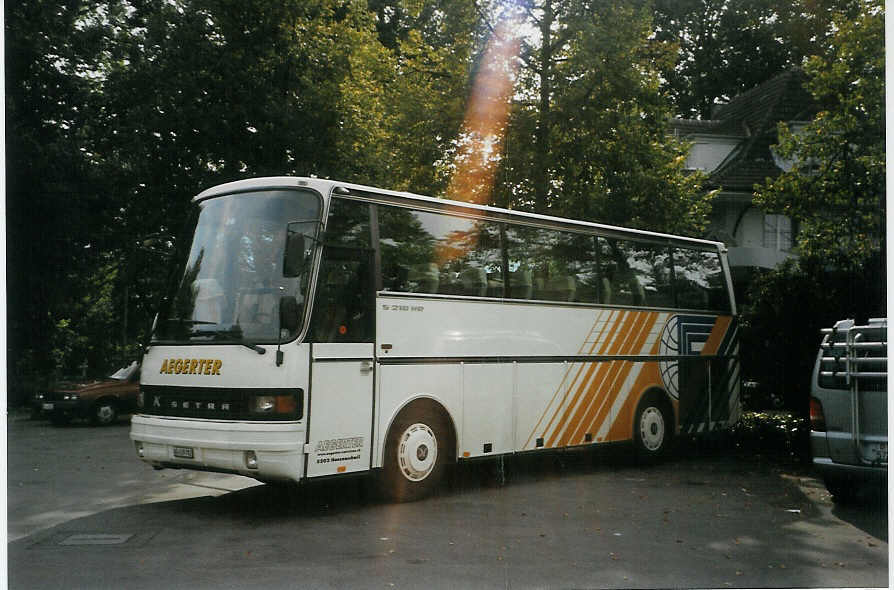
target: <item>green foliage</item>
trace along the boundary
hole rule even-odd
[[[784,462],[805,465],[810,465],[809,435],[811,430],[806,415],[781,411],[764,411],[762,412],[746,412],[733,428],[731,435],[734,448],[741,453],[745,453],[750,457],[759,456]]]
[[[665,90],[680,66],[676,53],[680,41],[662,15],[674,12],[669,4],[654,13],[646,3],[615,0],[541,0],[525,5],[467,0],[103,0],[27,1],[6,6],[6,54],[8,291],[11,399],[22,396],[15,387],[55,373],[76,373],[85,361],[91,376],[106,373],[138,352],[171,269],[169,238],[188,225],[191,195],[217,183],[259,175],[319,175],[437,195],[448,191],[474,75],[495,65],[484,63],[491,16],[504,9],[527,18],[527,31],[541,31],[523,41],[508,122],[494,153],[500,169],[491,201],[499,205],[668,232],[701,235],[713,197],[700,191],[702,177],[683,169],[687,147],[666,135],[666,122],[675,109]],[[861,109],[876,108],[878,60],[868,59],[880,34],[868,8],[863,22],[839,24],[840,50],[835,60],[810,62],[817,93],[829,113],[816,133],[860,145],[838,167],[860,191],[852,244],[882,245],[868,218],[883,152],[861,139],[883,121],[883,108],[865,115]],[[825,1],[797,40],[822,29]],[[762,2],[755,0],[746,17],[769,27]],[[723,71],[748,70],[748,62],[727,57]],[[688,36],[689,50],[710,55],[710,45]],[[691,17],[702,4],[685,3],[678,9]],[[846,85],[854,72],[862,72],[858,90]],[[824,229],[805,219],[804,226],[822,236]],[[150,236],[164,247],[144,248]],[[742,37],[737,48],[763,37]],[[791,153],[814,155],[800,144]],[[847,102],[834,100],[847,88]],[[838,196],[842,188],[822,185]]]
[[[832,326],[836,320],[851,318],[865,321],[870,317],[884,317],[885,295],[884,281],[871,280],[854,280],[853,275],[845,270],[831,268],[803,259],[799,261],[790,260],[773,270],[755,276],[745,305],[741,311],[742,317],[740,349],[743,379],[756,382],[761,395],[776,395],[784,408],[806,415],[809,396],[810,377],[821,338],[820,330]],[[877,269],[881,266],[878,257],[866,266]],[[762,406],[751,409],[768,409]]]
[[[74,318],[73,310],[90,291],[80,279],[101,263],[108,241],[102,232],[113,216],[101,192],[94,189],[102,182],[90,164],[85,139],[98,130],[93,119],[95,113],[90,99],[95,83],[85,72],[84,56],[101,52],[101,42],[89,31],[76,27],[85,10],[79,1],[60,3],[37,1],[10,3],[5,11],[6,69],[6,177],[7,285],[9,372],[11,379],[53,374],[72,341],[68,326],[59,323],[61,318]]]
[[[390,50],[392,69],[380,99],[385,106],[385,118],[388,136],[375,160],[379,174],[369,179],[370,183],[431,195],[443,195],[451,178],[447,156],[462,125],[470,73],[470,64],[480,40],[477,32],[478,18],[473,1],[444,0],[429,2],[405,0],[372,0],[369,7],[377,13],[377,28],[381,43]]]
[[[724,0],[655,0],[655,40],[679,46],[674,66],[666,71],[664,84],[676,104],[677,113],[683,117],[708,119],[716,102],[724,102],[764,82],[781,71],[800,65],[805,57],[824,53],[832,30],[831,21],[833,14],[848,7],[859,4],[859,0],[797,0],[782,3],[777,0],[739,0],[735,3]]]
[[[391,43],[382,43],[387,27],[363,1],[121,0],[48,2],[31,0],[10,5],[6,12],[7,67],[9,282],[11,378],[20,384],[36,373],[72,372],[86,360],[92,375],[107,373],[144,339],[170,271],[170,260],[142,246],[149,236],[163,243],[187,224],[191,196],[213,184],[258,175],[318,175],[435,193],[446,187],[446,179],[436,166],[460,125],[477,18],[472,2],[391,2],[401,16]]]
[[[544,1],[535,5],[534,22],[544,34],[539,47],[529,48],[523,55],[524,64],[506,138],[497,202],[524,209],[646,229],[700,236],[705,226],[712,196],[699,190],[703,177],[683,170],[687,147],[667,135],[666,123],[671,114],[670,103],[660,89],[662,68],[669,63],[672,46],[650,42],[652,26],[650,10],[640,4],[610,0],[565,2]]]
[[[827,57],[815,56],[806,63],[805,70],[809,79],[807,87],[821,107],[821,113],[802,130],[794,131],[782,125],[777,150],[780,157],[792,162],[792,169],[758,189],[755,202],[770,212],[784,213],[799,223],[798,245],[800,257],[851,271],[855,280],[868,274],[867,264],[885,250],[885,165],[884,14],[882,2],[862,2],[862,13],[853,20],[839,19],[834,40],[835,50]]]

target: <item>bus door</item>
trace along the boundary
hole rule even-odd
[[[318,278],[308,339],[311,343],[311,377],[306,476],[313,477],[362,471],[370,468],[375,366],[374,353],[374,306],[373,259],[371,249],[325,246]]]

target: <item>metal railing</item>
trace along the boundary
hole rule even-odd
[[[837,327],[824,329],[822,333],[828,335],[822,345],[824,354],[821,360],[825,363],[831,363],[835,369],[831,371],[820,371],[820,376],[833,378],[844,377],[847,385],[854,388],[858,379],[887,379],[887,321],[884,317],[878,319],[870,319],[867,325],[852,325],[846,329],[844,341],[837,341],[835,336],[843,331]],[[838,370],[844,359],[843,371]]]
[[[887,318],[869,319],[868,325],[858,325],[852,320],[839,322],[836,327],[822,330],[825,337],[822,346],[823,353],[822,360],[823,364],[831,363],[833,370],[820,371],[820,376],[833,379],[844,377],[846,389],[849,389],[851,396],[851,429],[857,457],[863,464],[874,464],[873,460],[865,457],[861,445],[860,418],[860,406],[861,384],[867,384],[869,389],[877,389],[887,377]],[[844,340],[840,340],[840,334],[844,330]],[[843,361],[843,371],[838,370]]]

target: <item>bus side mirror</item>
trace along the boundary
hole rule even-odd
[[[297,333],[299,322],[299,307],[295,296],[283,296],[280,301],[280,328],[286,330],[291,334]]]
[[[305,235],[299,231],[300,223],[289,223],[287,227],[287,231],[283,267],[283,276],[287,278],[292,278],[301,276],[304,270],[306,253],[305,250]]]

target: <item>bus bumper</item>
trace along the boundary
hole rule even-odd
[[[133,415],[131,422],[131,437],[139,458],[155,467],[179,468],[240,474],[263,481],[299,481],[303,477],[305,426],[303,422],[233,422]]]

